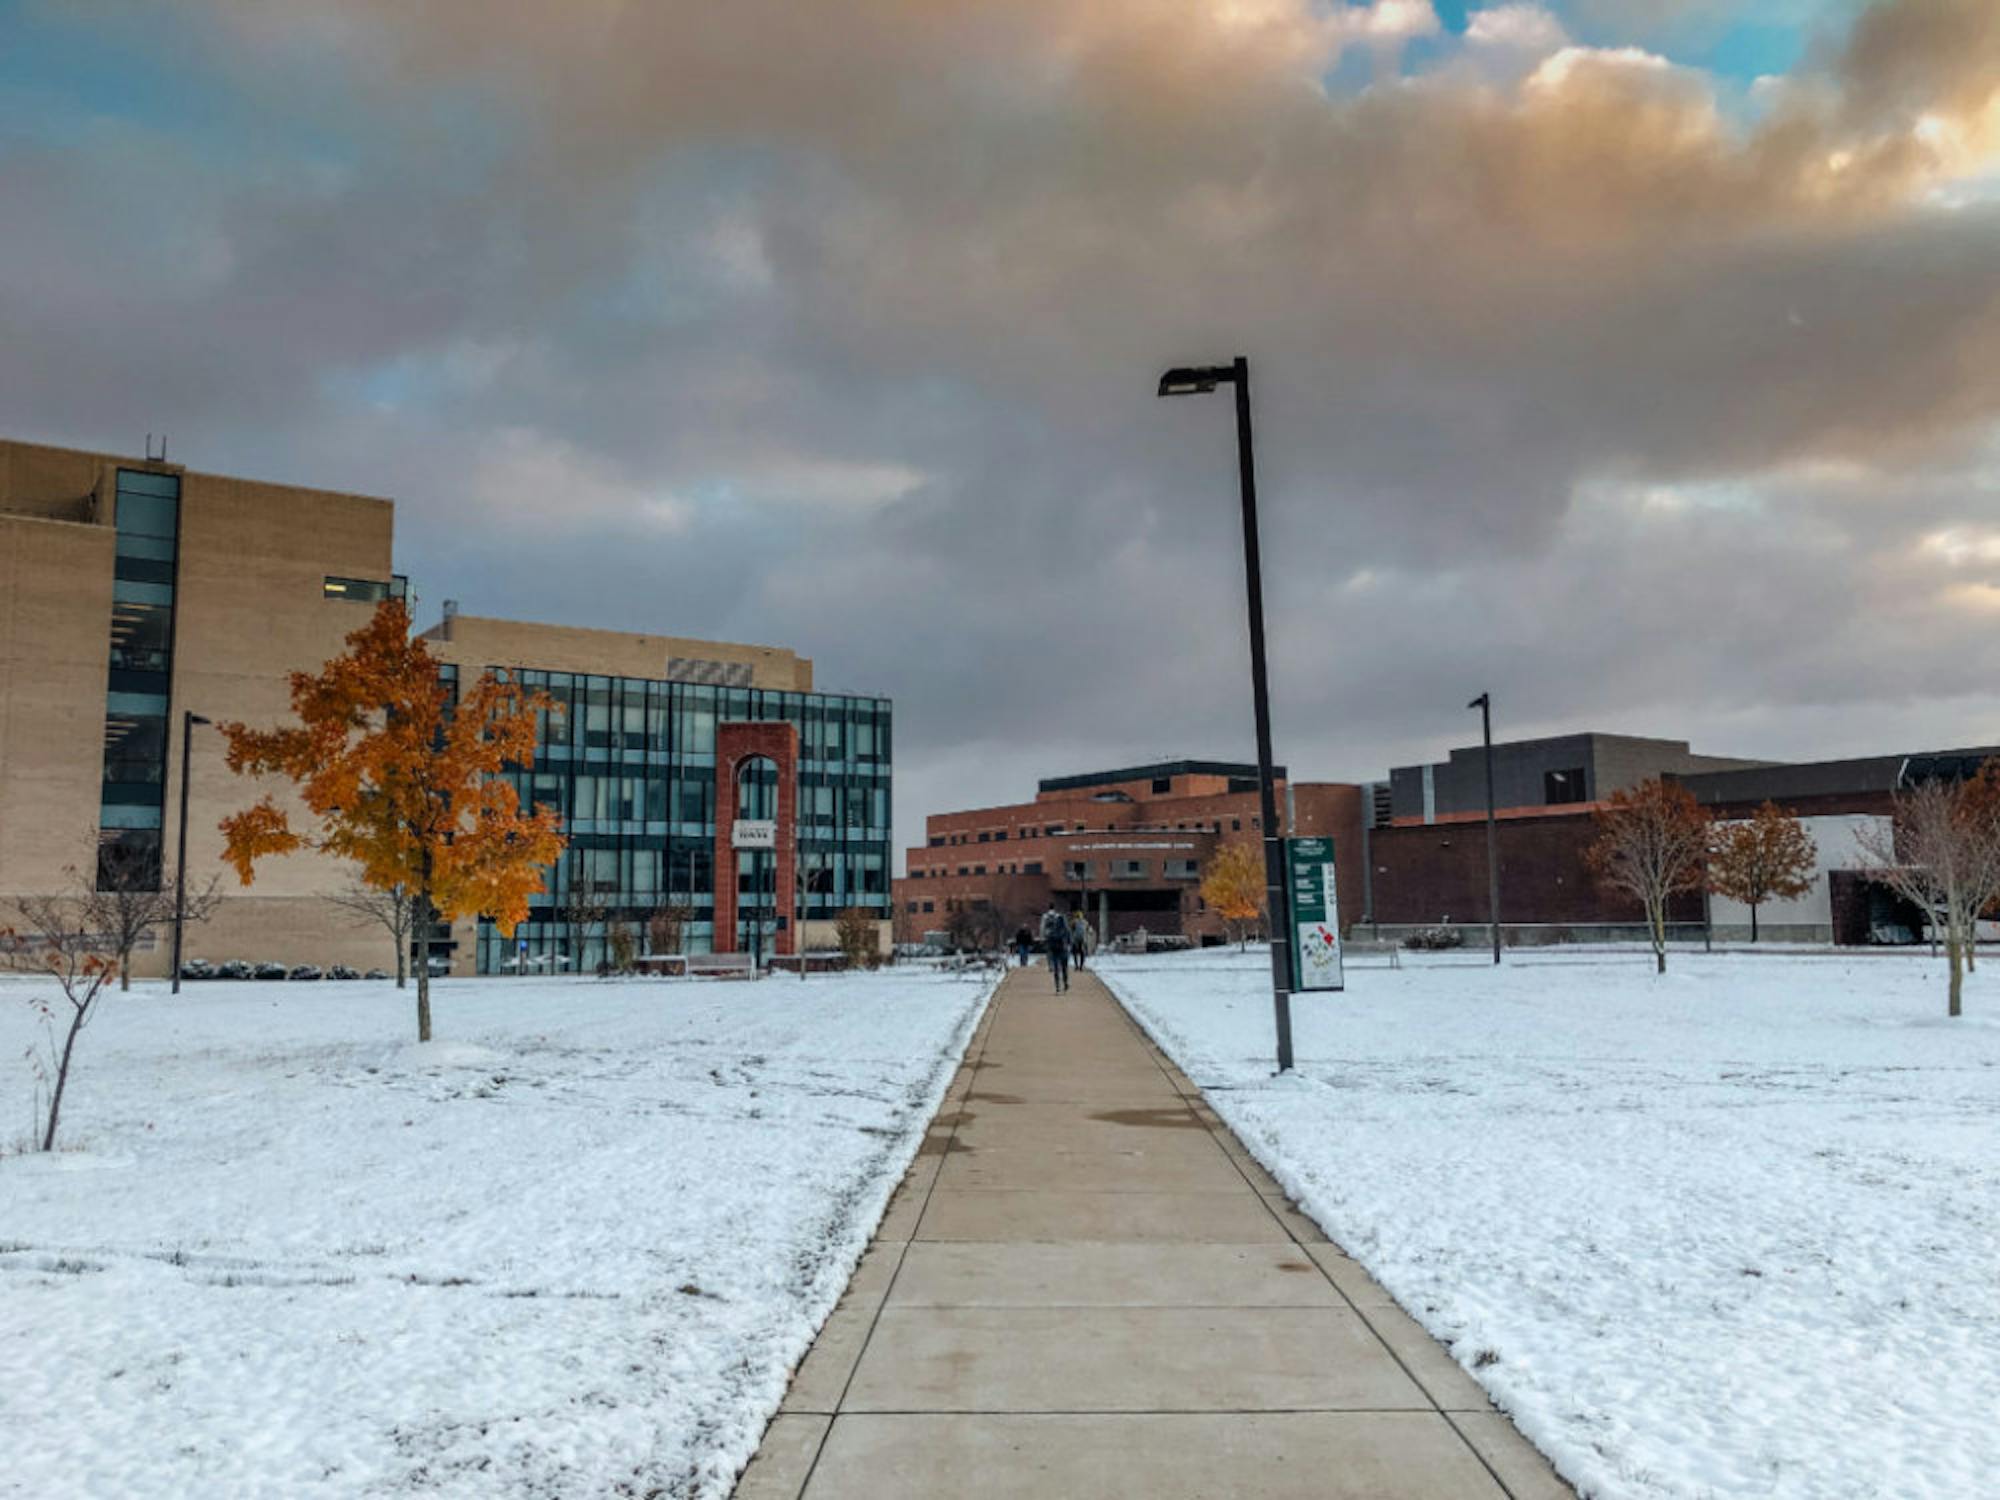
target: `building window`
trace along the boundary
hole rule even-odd
[[[1242,830],[1242,822],[1240,818],[1232,818],[1231,823],[1232,831],[1239,832]]]
[[[1064,879],[1069,882],[1081,883],[1088,882],[1092,876],[1092,864],[1087,861],[1067,861],[1064,865]]]
[[[405,598],[408,581],[401,575],[396,575],[389,581],[350,578],[328,575],[323,580],[323,597],[373,603],[390,598]]]
[[[1145,876],[1145,863],[1139,860],[1119,860],[1112,863],[1112,878],[1117,879],[1139,879]]]
[[[1039,861],[1029,861],[1023,867],[1023,873],[1031,875],[1039,875],[1043,873],[1043,864]]]
[[[1166,794],[1171,791],[1172,783],[1170,777],[1157,777],[1152,779],[1151,789],[1154,794]]]
[[[1002,829],[995,832],[993,836],[995,841],[1006,841],[1009,835],[1007,829]]]
[[[1172,859],[1165,862],[1165,874],[1167,878],[1186,880],[1199,878],[1198,862],[1192,859]]]
[[[983,831],[978,833],[977,838],[977,842],[984,843],[990,841],[991,835],[989,832]]]
[[[1585,779],[1583,767],[1544,772],[1544,799],[1546,805],[1559,805],[1584,802],[1585,798]]]
[[[928,840],[928,847],[939,847],[945,844],[945,839],[941,836],[931,836]]]
[[[976,875],[984,876],[987,872],[987,867],[983,864],[978,864],[973,866],[972,873]]]
[[[927,914],[933,912],[935,908],[934,901],[927,900],[922,903],[922,911]]]
[[[101,783],[97,888],[158,890],[161,873],[180,495],[178,475],[119,469],[116,479],[113,603]]]

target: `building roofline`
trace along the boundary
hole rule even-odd
[[[1188,775],[1213,775],[1242,779],[1257,779],[1259,772],[1256,764],[1202,760],[1175,760],[1101,772],[1041,779],[1038,783],[1038,794]],[[1273,767],[1274,780],[1288,779],[1285,767]]]
[[[397,504],[393,497],[270,478],[198,469],[173,461],[132,456],[125,453],[0,436],[0,445],[30,449],[111,463],[119,467],[191,478],[243,483],[387,505]]]

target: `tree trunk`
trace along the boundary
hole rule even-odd
[[[78,1010],[73,1015],[59,1062],[45,1130],[40,1149],[44,1152],[52,1151],[63,1097],[75,1042],[84,1018],[84,1011]]]
[[[418,895],[415,904],[415,929],[421,948],[416,964],[418,1037],[421,1044],[432,1040],[432,1023],[429,986],[430,982],[429,939],[431,928],[431,906],[427,885]]]
[[[397,956],[396,965],[396,987],[400,989],[405,988],[411,937],[410,932],[406,930],[398,934],[396,941]]]
[[[1751,941],[1754,945],[1759,939],[1759,932],[1758,915],[1759,907],[1757,903],[1751,903],[1750,908]]]
[[[1946,946],[1949,971],[1949,986],[1948,1015],[1953,1018],[1962,1016],[1962,985],[1963,981],[1962,950],[1957,935],[1951,932],[1946,938]]]
[[[1665,903],[1663,898],[1656,903],[1649,903],[1648,914],[1656,960],[1656,973],[1664,974],[1666,969]]]

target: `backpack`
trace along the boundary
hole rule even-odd
[[[1045,941],[1067,943],[1068,937],[1067,923],[1059,913],[1052,910],[1045,914],[1042,923],[1042,934]]]

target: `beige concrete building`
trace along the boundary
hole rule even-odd
[[[164,462],[0,440],[0,927],[16,922],[12,898],[61,892],[81,879],[158,878],[176,862],[183,715],[272,726],[289,714],[289,674],[334,657],[378,600],[405,592],[393,568],[393,504],[385,499],[199,473]],[[568,764],[569,742],[548,747],[555,759],[523,793],[549,792],[572,824],[573,860],[620,918],[639,921],[649,905],[690,896],[699,946],[737,947],[738,932],[713,935],[713,870],[734,860],[716,852],[716,739],[733,721],[797,723],[801,752],[785,772],[802,799],[801,818],[825,815],[825,829],[801,828],[796,852],[829,860],[822,896],[888,907],[888,704],[813,692],[812,661],[780,648],[469,617],[452,612],[424,638],[443,663],[468,673],[502,667],[575,694],[578,757]],[[192,729],[187,864],[191,888],[219,873],[227,896],[214,919],[188,935],[189,956],[391,968],[394,954],[386,932],[346,915],[326,899],[351,884],[347,866],[306,853],[265,860],[247,891],[221,861],[220,819],[273,790],[229,773],[215,728]],[[566,968],[602,955],[605,931],[573,932],[556,919],[554,892],[535,916],[536,941]],[[432,950],[458,973],[516,955],[481,924],[467,923]],[[751,889],[725,906],[765,918],[773,951],[806,910],[781,912]],[[162,931],[134,957],[137,974],[165,974],[170,935]],[[595,762],[614,752],[621,776],[599,775]],[[567,895],[567,864],[553,883]]]
[[[193,472],[175,464],[0,441],[0,898],[60,891],[107,863],[156,873],[175,861],[182,716],[274,724],[288,711],[288,672],[332,657],[366,616],[366,603],[401,587],[392,570],[393,507],[388,500]],[[221,862],[220,819],[259,793],[227,770],[216,729],[196,726],[190,760],[189,886],[220,874],[229,894],[215,918],[189,940],[191,953],[366,967],[392,961],[385,935],[335,919],[321,896],[345,878],[335,865],[309,853],[268,862],[247,892]],[[168,942],[164,932],[134,956],[137,973],[165,973]]]

